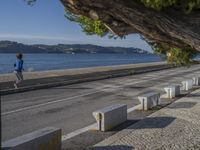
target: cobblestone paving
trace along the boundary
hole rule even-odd
[[[200,150],[200,88],[192,93],[184,97],[173,103],[167,107],[160,110],[151,115],[145,119],[129,127],[118,133],[99,143],[92,148],[92,150],[129,150],[133,149],[136,150]]]

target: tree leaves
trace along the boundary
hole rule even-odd
[[[94,35],[94,34],[103,37],[101,36],[105,36],[108,32],[108,30],[100,20],[93,20],[85,16],[80,15],[76,15],[71,13],[66,10],[66,12],[65,17],[71,21],[76,22],[80,25],[83,31],[84,32],[88,35]]]
[[[37,0],[25,0],[23,1],[27,2],[28,5],[33,6]]]
[[[83,31],[84,32],[89,35],[91,35],[95,34],[101,36],[103,36],[108,32],[106,28],[101,21],[97,20],[93,20],[87,17],[83,16],[79,16],[77,20],[77,21],[80,25],[82,27]]]
[[[161,10],[168,7],[174,7],[183,11],[186,13],[190,13],[192,10],[196,10],[200,8],[200,0],[139,0],[147,7],[148,7],[152,8],[156,10]]]
[[[160,44],[154,44],[152,47],[154,51],[154,53],[159,55],[163,58],[164,58],[169,62],[167,63],[173,64],[177,66],[188,66],[193,63],[193,58],[200,53],[194,49],[193,49],[189,47],[181,49],[182,48],[173,47],[169,47],[171,46],[164,44],[166,45]]]
[[[161,10],[163,8],[171,6],[175,4],[177,0],[142,0],[140,1],[146,5],[144,6],[150,7],[157,10]]]

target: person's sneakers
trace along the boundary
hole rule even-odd
[[[14,83],[14,86],[16,90],[18,87],[16,83]]]

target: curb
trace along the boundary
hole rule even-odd
[[[99,75],[92,77],[88,77],[76,79],[71,79],[67,81],[60,82],[56,82],[45,84],[41,84],[39,83],[35,85],[22,87],[17,89],[12,89],[0,90],[0,95],[5,95],[17,93],[29,91],[34,90],[43,89],[48,88],[61,86],[68,85],[76,84],[81,83],[94,81],[106,79],[112,78],[121,77],[132,75],[139,74],[156,71],[160,71],[161,70],[173,68],[175,66],[169,65],[161,65],[157,66],[152,66],[156,68],[148,68],[143,70],[139,70],[143,68],[137,68],[129,69],[125,71],[121,70],[123,72],[118,73],[106,72],[101,72],[105,74],[101,75]],[[120,70],[115,70],[118,71]]]

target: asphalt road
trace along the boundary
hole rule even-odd
[[[40,90],[36,90],[27,92],[1,96],[1,102],[2,132],[2,140],[4,141],[48,126],[52,126],[62,128],[63,135],[84,127],[96,122],[92,115],[92,112],[103,107],[118,103],[123,103],[128,105],[128,108],[138,105],[139,103],[137,96],[148,91],[152,91],[164,92],[163,87],[172,83],[180,83],[184,79],[191,78],[195,74],[200,74],[200,65],[196,65],[189,68],[176,68],[153,72],[117,78],[96,81],[52,88]]]

